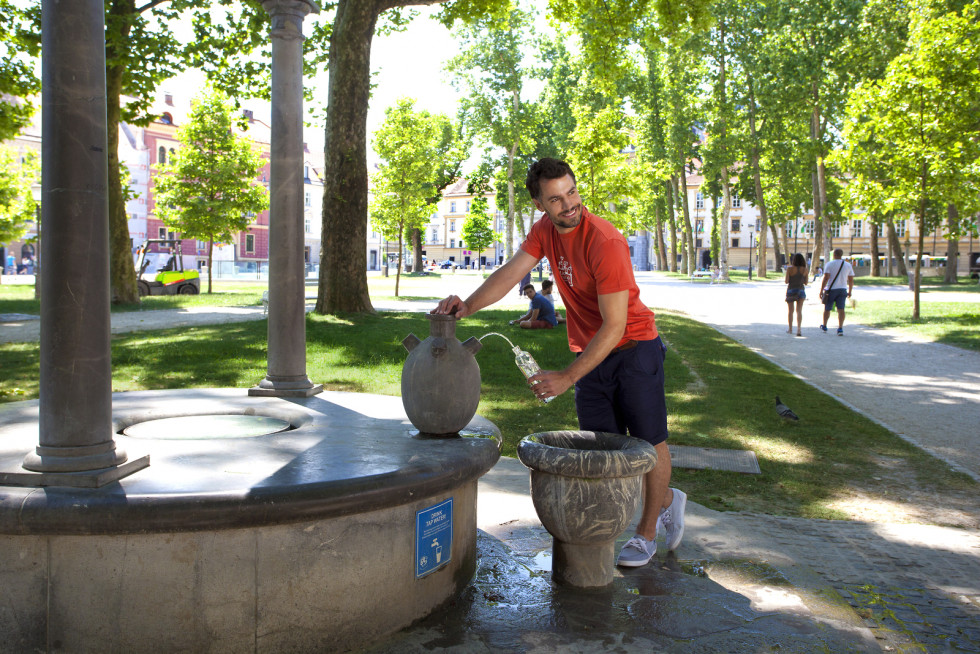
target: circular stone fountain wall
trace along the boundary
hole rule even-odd
[[[499,458],[499,438],[493,425],[477,416],[466,430],[490,438],[415,439],[398,397],[331,392],[305,399],[249,398],[243,389],[118,393],[113,398],[116,438],[132,455],[150,454],[151,466],[114,484],[94,489],[0,487],[0,570],[5,594],[0,604],[0,651],[337,651],[366,645],[414,622],[460,591],[470,581],[476,566],[476,482]],[[0,473],[17,464],[37,442],[37,402],[24,402],[0,407]],[[220,429],[191,438],[191,428],[175,429],[189,415],[217,424],[229,416],[260,416],[258,422],[287,427],[273,433],[238,438]],[[135,437],[151,425],[151,437]],[[180,418],[152,425],[148,420]]]

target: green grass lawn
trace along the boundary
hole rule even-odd
[[[658,324],[670,347],[666,361],[668,410],[672,444],[753,450],[759,458],[762,475],[675,469],[674,484],[688,491],[695,501],[718,510],[751,510],[774,514],[823,518],[844,517],[830,506],[837,500],[855,495],[893,497],[902,490],[878,480],[878,460],[900,461],[908,476],[935,492],[975,490],[977,485],[878,426],[707,326],[666,311],[658,312]],[[198,387],[250,387],[265,377],[266,322],[254,322],[118,335],[112,338],[114,391]],[[332,390],[399,395],[401,368],[407,354],[400,342],[410,332],[425,339],[429,323],[422,315],[409,313],[382,313],[375,315],[309,316],[307,324],[309,378]],[[479,412],[499,426],[504,436],[504,454],[513,456],[519,439],[532,432],[578,427],[571,392],[546,405],[533,398],[504,340],[489,336],[477,356],[482,376],[482,397]],[[457,332],[461,340],[499,330],[533,355],[544,369],[557,369],[570,363],[565,329],[527,331],[506,327],[511,311],[485,310],[458,323]],[[38,346],[34,343],[0,345],[0,402],[37,398]],[[776,393],[802,417],[798,423],[786,423],[773,409]]]
[[[918,336],[927,340],[946,344],[974,351],[980,351],[980,302],[920,302],[920,316],[918,321],[912,321],[913,308],[911,299],[901,301],[859,301],[855,308],[847,310],[847,315],[856,321],[869,326],[896,329]]]
[[[112,304],[110,308],[111,312],[170,309],[207,306],[254,306],[260,304],[263,291],[267,289],[267,284],[262,282],[215,281],[212,286],[212,294],[206,294],[207,282],[205,278],[202,282],[202,293],[198,295],[149,296],[142,298],[141,304]],[[34,299],[34,285],[0,284],[0,313],[18,313],[40,315],[40,302]]]

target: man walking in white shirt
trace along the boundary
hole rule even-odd
[[[820,297],[824,304],[823,320],[820,327],[823,332],[828,332],[827,325],[832,307],[836,304],[839,325],[837,331],[837,336],[843,336],[843,326],[845,318],[845,307],[846,299],[852,296],[854,272],[850,263],[843,260],[843,250],[837,247],[834,251],[834,259],[826,265],[821,285]]]

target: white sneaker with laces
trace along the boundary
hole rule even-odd
[[[672,502],[670,506],[662,510],[658,519],[658,533],[662,525],[665,535],[665,544],[668,551],[673,551],[678,547],[683,537],[684,529],[684,516],[687,498],[685,493],[677,489],[671,489],[673,493]]]
[[[626,542],[620,553],[619,557],[617,561],[617,565],[625,567],[639,567],[647,564],[655,554],[656,550],[656,541],[647,539],[640,535],[636,534]]]

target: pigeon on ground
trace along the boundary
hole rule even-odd
[[[776,403],[776,409],[780,416],[786,419],[795,421],[799,420],[798,416],[787,406],[783,404],[778,396],[775,397]]]

